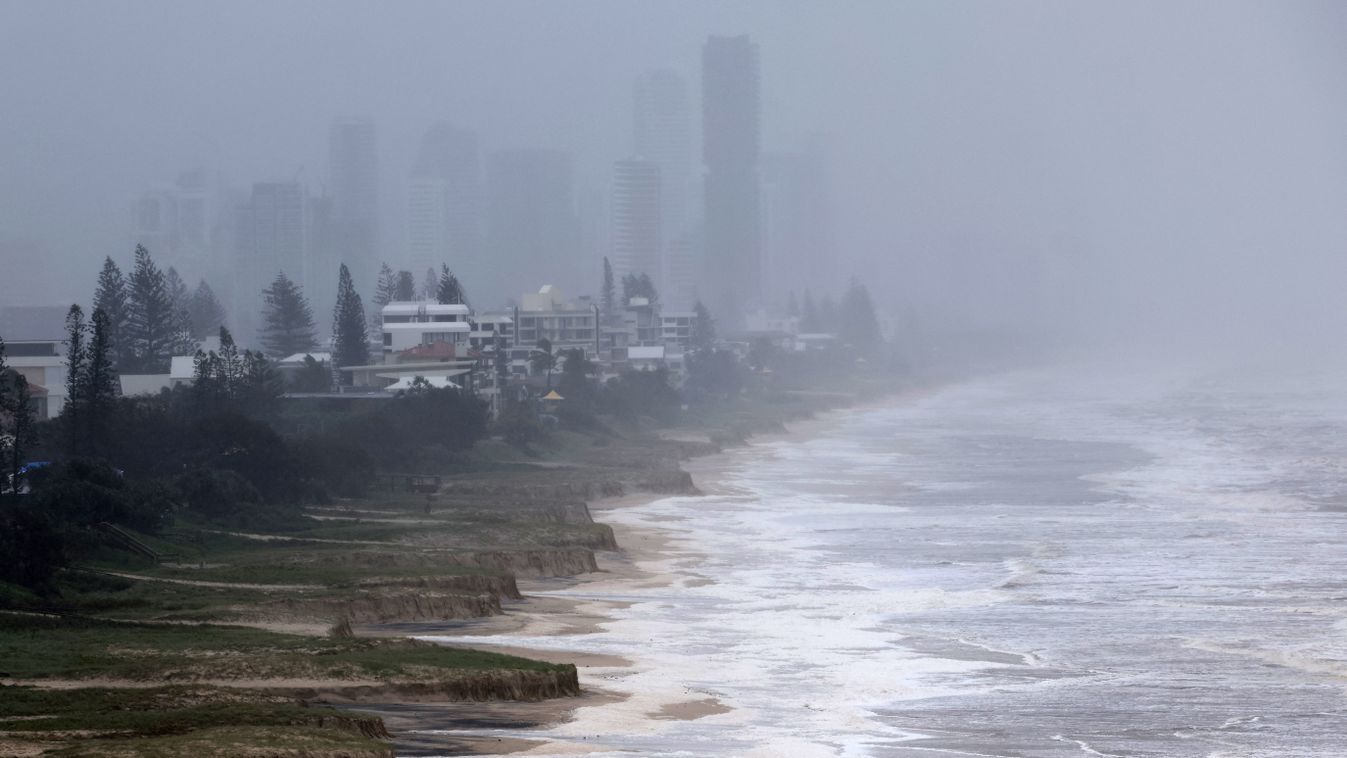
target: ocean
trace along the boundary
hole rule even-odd
[[[671,539],[666,558],[644,568],[674,577],[670,585],[558,587],[557,596],[615,604],[601,633],[565,637],[492,639],[499,643],[619,655],[636,665],[582,676],[582,683],[630,695],[625,702],[581,709],[573,722],[509,735],[553,739],[555,755],[583,746],[605,756],[925,756],[1247,758],[1347,756],[1347,382],[1332,375],[1168,375],[1056,369],[1027,371],[963,382],[884,406],[846,411],[811,438],[768,441],[726,454],[711,492],[604,513],[606,522],[663,530]],[[668,701],[717,702],[731,710],[688,721],[649,718]]]

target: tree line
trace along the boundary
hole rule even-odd
[[[798,328],[801,333],[826,333],[835,334],[845,342],[858,347],[879,345],[882,341],[882,335],[872,299],[867,288],[853,276],[839,301],[826,294],[816,301],[809,289],[804,291],[802,299],[798,299],[793,291],[787,294],[786,315],[798,319]]]
[[[165,374],[174,355],[194,355],[197,345],[226,326],[226,310],[204,278],[191,291],[174,268],[160,269],[145,246],[136,246],[131,273],[127,276],[110,256],[105,259],[97,281],[92,304],[94,314],[101,311],[106,321],[104,332],[110,363],[119,374]],[[430,268],[419,286],[410,271],[394,272],[385,262],[380,271],[373,299],[375,310],[372,318],[366,315],[363,301],[345,263],[338,268],[338,286],[331,329],[333,360],[336,366],[365,365],[370,357],[370,325],[380,325],[382,307],[391,302],[424,299],[446,303],[467,304],[467,294],[461,282],[446,264],[438,274]],[[315,352],[320,348],[318,328],[311,305],[300,284],[281,270],[262,292],[262,324],[257,336],[261,355],[274,359]],[[305,366],[308,387],[319,386],[313,368]]]

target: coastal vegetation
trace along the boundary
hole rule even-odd
[[[121,396],[116,375],[127,366],[162,367],[190,335],[202,335],[193,319],[220,320],[204,282],[191,294],[174,272],[161,273],[144,247],[137,249],[131,278],[106,261],[90,315],[72,305],[66,322],[67,404],[57,420],[36,422],[22,375],[5,369],[0,342],[0,431],[5,432],[8,493],[0,497],[0,677],[0,752],[61,755],[228,755],[259,751],[300,755],[388,755],[389,733],[379,718],[321,706],[327,698],[355,704],[413,700],[538,699],[579,694],[576,667],[415,642],[381,626],[502,615],[522,598],[517,578],[574,577],[599,570],[595,552],[619,549],[610,528],[593,520],[587,501],[638,492],[684,494],[696,491],[678,462],[722,449],[830,407],[894,388],[858,351],[844,346],[799,355],[755,342],[746,352],[718,340],[713,318],[702,305],[682,380],[666,368],[627,370],[606,379],[585,352],[541,342],[529,361],[540,386],[566,399],[546,408],[528,391],[507,395],[495,416],[474,392],[416,382],[409,389],[375,403],[341,403],[325,395],[335,374],[312,358],[283,380],[271,360],[313,347],[313,323],[303,292],[281,273],[269,289],[263,352],[242,348],[222,323],[215,323],[214,341],[193,356],[193,380],[152,395]],[[365,312],[344,267],[334,320],[339,366],[363,363],[368,352]],[[444,266],[433,286],[440,302],[465,303],[464,285]],[[388,269],[376,300],[398,297],[415,282]],[[649,277],[629,276],[621,282],[625,296],[658,299]],[[172,325],[146,331],[146,313],[163,313]]]

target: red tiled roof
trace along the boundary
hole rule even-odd
[[[400,362],[427,360],[451,359],[456,357],[455,345],[451,343],[441,342],[424,344],[399,352],[398,357]]]

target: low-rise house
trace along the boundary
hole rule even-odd
[[[793,336],[799,332],[799,318],[795,316],[776,314],[763,310],[745,315],[745,332],[751,335],[768,334]]]
[[[677,346],[681,351],[685,352],[691,348],[691,338],[697,322],[697,314],[693,311],[670,311],[661,313],[660,318],[662,330],[662,337],[665,344],[671,346]]]
[[[128,397],[157,395],[166,390],[170,389],[174,385],[170,374],[126,374],[118,376],[121,395]]]
[[[65,319],[68,309],[62,306],[9,306],[0,309],[0,337],[6,342],[6,364],[26,378],[34,399],[36,415],[40,419],[54,418],[60,414],[66,400],[67,366],[63,348]]]
[[[654,370],[662,367],[669,368],[667,361],[668,353],[665,346],[661,345],[642,346],[637,345],[623,348],[617,348],[612,353],[610,361],[610,371],[614,374],[620,374],[625,371],[634,370]]]
[[[327,370],[330,375],[332,363],[332,353],[323,351],[296,353],[275,361],[273,365],[277,372],[283,379],[286,387],[290,387],[294,382],[297,376],[307,366],[307,361],[311,358]]]
[[[840,345],[840,340],[836,335],[828,333],[803,333],[795,335],[794,347],[797,352],[803,352],[833,348]]]
[[[396,302],[386,305],[382,310],[382,349],[385,361],[389,362],[390,356],[419,346],[439,343],[466,348],[472,327],[469,321],[470,311],[467,305],[420,302]]]
[[[599,307],[588,295],[568,302],[558,288],[546,284],[536,293],[526,293],[521,297],[520,306],[513,310],[514,338],[513,344],[518,347],[534,347],[542,339],[548,339],[555,352],[578,348],[584,350],[591,359],[597,356],[600,347],[599,332]]]

